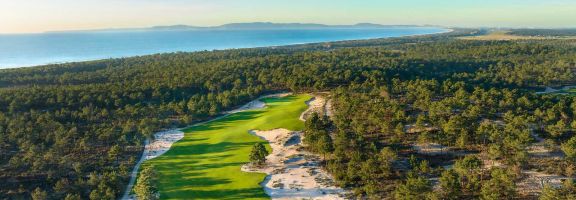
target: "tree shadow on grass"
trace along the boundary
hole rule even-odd
[[[269,103],[278,103],[293,102],[298,99],[298,97],[293,95],[289,95],[291,96],[283,97],[274,97],[266,98],[262,99],[262,101],[268,104]]]
[[[209,123],[202,124],[184,129],[183,131],[190,134],[194,134],[194,132],[201,131],[209,131],[221,129],[229,127],[235,123],[239,122],[240,121],[244,121],[254,119],[259,117],[263,115],[266,111],[262,110],[254,110],[250,111],[245,111],[232,114],[229,115],[220,119],[213,121]]]
[[[256,142],[221,142],[216,144],[208,143],[195,144],[184,146],[175,146],[169,153],[171,154],[166,154],[166,156],[161,157],[157,160],[173,159],[169,156],[177,156],[182,155],[186,156],[191,155],[197,156],[198,155],[202,156],[204,154],[217,154],[232,151],[241,148],[254,145]]]
[[[194,197],[202,197],[202,199],[216,199],[229,200],[252,199],[270,199],[264,192],[262,188],[256,187],[255,188],[237,189],[225,189],[207,190],[189,189],[181,191],[174,191],[174,193],[166,194],[166,196],[161,198],[185,199],[197,199]]]
[[[214,141],[209,134],[219,134],[218,130],[236,126],[240,123],[261,117],[267,110],[254,110],[235,113],[214,121],[189,128],[184,130],[189,135],[181,140],[164,155],[155,160],[155,165],[162,165],[158,168],[162,177],[161,198],[180,199],[198,199],[199,197],[203,199],[252,199],[256,198],[265,199],[269,198],[264,192],[262,188],[257,186],[237,189],[219,189],[228,187],[234,180],[217,175],[221,172],[228,173],[230,167],[234,168],[238,167],[238,173],[241,173],[238,166],[246,163],[233,158],[239,156],[236,150],[248,148],[257,142],[252,142],[228,140],[218,142],[210,143],[210,141]],[[202,131],[215,131],[217,132],[199,133]]]

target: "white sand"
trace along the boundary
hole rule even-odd
[[[260,102],[260,98],[256,100],[254,100],[243,106],[239,108],[227,112],[225,113],[231,114],[241,112],[247,110],[262,108],[266,107],[265,106],[265,103],[261,101]]]
[[[264,188],[266,193],[273,199],[345,199],[340,196],[346,192],[342,189],[335,186],[332,178],[327,172],[320,168],[319,164],[320,158],[317,156],[303,150],[301,143],[302,133],[283,129],[276,129],[269,131],[251,131],[251,133],[269,142],[272,148],[272,152],[267,157],[266,165],[260,168],[247,164],[242,167],[242,171],[253,172],[260,172],[268,174],[266,178],[261,184]]]
[[[333,116],[333,101],[332,99],[328,99],[330,100],[326,101],[326,104],[324,108],[326,116],[330,117],[331,119]]]
[[[442,155],[450,153],[454,153],[449,151],[449,148],[440,144],[434,143],[428,143],[426,144],[413,144],[412,147],[415,150],[420,154],[431,155]]]
[[[315,96],[305,103],[308,105],[308,109],[301,114],[299,118],[301,121],[305,121],[312,113],[317,113],[320,115],[324,115],[325,113],[326,100],[322,97],[320,96]]]
[[[535,130],[531,130],[531,134],[532,136],[536,141],[536,142],[528,146],[526,149],[529,155],[529,156],[539,158],[561,159],[563,159],[565,155],[561,152],[559,151],[560,147],[560,145],[556,145],[551,147],[548,147],[545,140],[537,135],[534,131]]]
[[[145,146],[145,151],[144,149],[145,155],[144,160],[149,160],[157,157],[163,154],[169,150],[173,143],[177,142],[178,141],[184,137],[184,133],[182,131],[178,130],[169,130],[167,131],[159,132],[154,135],[154,140],[149,144]]]
[[[135,183],[135,179],[136,179],[139,168],[144,161],[148,160],[153,159],[163,154],[169,150],[173,143],[177,142],[184,137],[184,133],[179,129],[171,129],[173,130],[162,131],[155,134],[153,142],[147,141],[145,143],[145,147],[142,155],[140,159],[132,170],[130,179],[125,191],[121,199],[124,200],[131,200],[136,199],[135,196],[130,194],[130,192]],[[293,94],[291,93],[280,93],[278,94],[266,95],[261,97],[246,104],[238,108],[231,111],[225,112],[223,116],[207,121],[195,124],[194,126],[202,124],[216,120],[231,114],[248,110],[264,108],[266,104],[259,100],[263,98],[276,97],[283,97]]]
[[[129,200],[136,199],[136,196],[129,194],[135,182],[136,177],[140,166],[144,161],[152,159],[157,157],[165,153],[169,150],[173,143],[178,141],[184,137],[184,133],[177,129],[172,129],[174,130],[169,130],[156,133],[152,142],[146,141],[144,150],[143,154],[141,158],[135,166],[131,174],[130,180],[128,185],[122,198],[122,200]]]
[[[558,188],[562,186],[562,182],[567,179],[567,177],[547,174],[539,172],[527,170],[523,170],[522,173],[524,177],[521,181],[517,183],[517,191],[526,194],[531,194],[536,195],[542,192],[545,185],[549,185],[553,187]]]
[[[536,92],[536,94],[545,94],[558,92],[559,90],[551,88],[552,87],[546,87],[545,91],[541,92]]]
[[[434,131],[439,130],[439,128],[432,126],[428,125],[430,124],[425,124],[425,127],[418,127],[414,124],[410,125],[405,125],[404,128],[405,132],[409,134],[422,133],[420,132],[429,131]]]
[[[279,94],[274,94],[262,96],[238,108],[230,111],[224,112],[226,114],[231,114],[240,112],[248,110],[264,108],[265,107],[265,103],[261,101],[263,98],[278,97],[285,97],[290,95],[293,93],[277,93]]]
[[[544,173],[531,170],[523,170],[522,175],[523,177],[521,181],[517,183],[517,190],[522,193],[527,194],[536,195],[542,192],[545,185],[549,185],[553,187],[558,188],[562,186],[562,181],[567,179],[567,177]],[[537,141],[527,147],[527,149],[529,156],[533,157],[544,158],[557,159],[561,159],[565,156],[561,152],[550,149],[545,143],[545,139],[540,137],[531,129],[531,135]],[[552,148],[560,149],[559,145]]]

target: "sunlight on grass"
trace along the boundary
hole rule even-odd
[[[278,128],[284,128],[292,130],[302,130],[303,122],[298,119],[300,114],[307,108],[305,101],[312,98],[308,95],[297,95],[280,98],[268,98],[262,100],[267,104],[267,108],[236,113],[215,121],[185,129],[185,137],[174,145],[168,152],[161,156],[145,163],[147,165],[153,165],[159,174],[159,188],[162,199],[270,199],[259,184],[265,178],[265,174],[241,172],[240,167],[249,161],[248,156],[253,144],[264,141],[248,133],[249,130],[268,130]]]

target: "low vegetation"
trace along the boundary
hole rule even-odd
[[[307,95],[298,95],[281,98],[268,98],[262,100],[267,104],[267,108],[239,112],[211,122],[185,129],[185,137],[174,144],[170,150],[157,158],[145,162],[144,166],[153,166],[158,174],[158,189],[161,199],[186,199],[190,197],[200,199],[217,199],[221,198],[234,199],[266,199],[268,198],[260,184],[267,174],[242,172],[241,167],[255,158],[257,163],[261,165],[270,149],[269,145],[263,145],[263,140],[249,133],[250,130],[269,130],[279,128],[286,128],[292,130],[301,130],[304,124],[298,119],[300,114],[307,108],[305,102],[311,97]],[[251,157],[252,148],[256,146],[255,157]]]
[[[190,53],[177,53],[25,68],[0,70],[0,199],[30,198],[51,199],[115,199],[121,194],[128,180],[129,174],[143,148],[141,144],[157,130],[173,127],[182,127],[217,116],[223,111],[234,108],[263,94],[283,90],[298,92],[329,91],[333,97],[334,116],[330,118],[319,117],[305,127],[310,149],[323,155],[325,168],[337,179],[339,185],[354,191],[353,197],[381,199],[387,197],[415,196],[429,198],[445,193],[466,199],[487,198],[531,198],[513,186],[523,178],[522,170],[536,170],[528,161],[535,158],[525,149],[536,141],[536,135],[567,154],[559,159],[539,158],[546,168],[572,179],[574,162],[569,155],[575,128],[576,99],[571,95],[534,94],[547,88],[576,84],[576,41],[572,39],[554,40],[462,40],[457,38],[477,35],[482,31],[457,28],[454,32],[437,35],[375,40],[353,41],[278,47]],[[184,195],[216,197],[227,193],[242,198],[268,198],[257,184],[265,175],[239,173],[239,165],[249,162],[250,146],[262,141],[246,132],[251,129],[267,129],[283,127],[293,130],[305,129],[297,117],[305,108],[306,95],[283,99],[268,99],[268,103],[288,106],[292,109],[271,113],[274,109],[236,114],[212,123],[187,129],[187,136],[163,156],[148,163],[157,171],[160,198],[174,198]],[[433,156],[418,153],[411,148],[416,143],[436,143],[446,147],[450,154]],[[558,189],[545,188],[543,197],[555,194],[569,197],[575,193],[571,183]],[[470,154],[482,161],[482,168],[472,165],[455,166]],[[460,177],[460,189],[437,192],[436,184],[455,185],[454,177]],[[417,127],[416,131],[407,132],[405,127]],[[455,172],[444,172],[453,164]],[[215,160],[209,162],[203,157],[208,155]],[[241,124],[242,129],[226,129]],[[444,177],[442,183],[436,183],[434,179]],[[501,171],[491,168],[497,164]],[[477,163],[470,157],[468,162]]]
[[[160,194],[159,194],[157,189],[156,182],[158,177],[156,173],[152,167],[151,166],[147,166],[142,169],[138,176],[138,179],[135,185],[133,190],[136,195],[137,198],[141,200],[154,200],[159,199]]]

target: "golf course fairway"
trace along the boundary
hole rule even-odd
[[[303,122],[299,120],[299,115],[307,109],[305,102],[312,97],[308,95],[292,95],[285,97],[274,97],[261,99],[267,104],[265,108],[240,112],[206,123],[184,129],[185,135],[183,139],[175,143],[169,151],[159,157],[145,162],[144,165],[152,165],[158,174],[158,187],[161,199],[270,199],[259,184],[265,178],[267,174],[242,172],[240,167],[249,162],[249,155],[253,145],[258,142],[266,142],[263,140],[250,134],[248,130],[269,130],[279,128],[285,128],[291,130],[303,130]],[[270,152],[270,147],[266,145]]]

